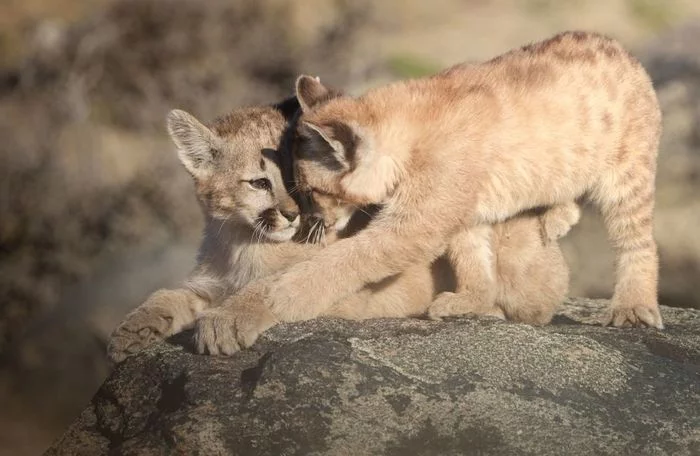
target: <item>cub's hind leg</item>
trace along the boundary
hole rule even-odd
[[[497,305],[502,308],[508,320],[533,325],[544,325],[550,322],[557,308],[564,300],[568,290],[569,276],[568,268],[556,238],[550,238],[552,226],[569,229],[572,218],[567,216],[572,212],[560,211],[555,206],[542,216],[520,216],[505,222],[498,228],[497,253],[497,270],[499,279],[498,288]]]
[[[496,280],[492,247],[492,227],[488,224],[459,232],[450,242],[447,249],[447,257],[456,279],[456,292],[441,292],[430,305],[427,312],[429,317],[435,319],[448,316],[469,314],[476,315],[493,316],[503,319],[505,317],[501,309],[496,306]]]
[[[657,247],[653,236],[654,186],[656,150],[656,142],[651,140],[651,144],[624,144],[618,153],[622,156],[650,148],[645,155],[638,155],[619,164],[605,177],[594,196],[604,220],[608,235],[616,255],[616,282],[609,315],[604,323],[619,327],[640,326],[649,326],[662,329],[663,325],[658,304],[657,290],[658,284],[658,262]]]

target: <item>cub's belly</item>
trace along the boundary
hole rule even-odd
[[[541,206],[551,206],[557,204],[570,202],[584,195],[591,187],[593,180],[590,173],[562,172],[557,173],[546,169],[533,170],[529,173],[500,173],[496,170],[487,175],[486,183],[482,186],[477,199],[476,217],[478,223],[495,223],[500,222],[525,210]]]

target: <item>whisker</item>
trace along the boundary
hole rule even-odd
[[[366,215],[371,217],[372,215],[368,212],[360,207],[353,204],[349,204],[352,208],[365,214]]]
[[[321,224],[319,227],[319,228],[316,233],[316,235],[314,239],[314,244],[319,244],[325,230],[325,225]]]
[[[231,216],[231,214],[230,213],[227,217],[222,220],[221,221],[220,226],[217,232],[216,237],[218,238],[224,225],[227,223]]]
[[[261,221],[260,225],[260,229],[258,231],[257,243],[262,243],[266,228],[265,224]]]
[[[254,228],[252,233],[251,236],[251,244],[257,243],[256,238],[256,236],[261,225],[261,220],[258,220],[253,227]]]
[[[309,244],[309,240],[310,240],[319,222],[320,221],[316,221],[309,229],[305,242],[305,244]]]
[[[318,243],[323,244],[321,245],[326,246],[326,229],[324,224],[321,228],[320,233],[319,239]]]

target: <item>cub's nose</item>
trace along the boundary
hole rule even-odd
[[[285,218],[290,222],[292,222],[296,219],[299,214],[298,211],[294,211],[280,210],[281,215]]]

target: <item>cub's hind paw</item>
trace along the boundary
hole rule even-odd
[[[428,308],[427,313],[428,317],[435,320],[438,320],[444,317],[465,315],[490,316],[504,319],[505,317],[502,311],[494,305],[485,303],[472,299],[468,295],[459,293],[447,292],[439,293]]]
[[[608,315],[604,321],[604,325],[624,328],[631,327],[651,327],[659,329],[664,329],[661,315],[658,306],[654,305],[639,305],[634,307],[630,306],[613,306]]]
[[[545,245],[552,243],[565,236],[580,219],[581,213],[579,206],[574,202],[573,202],[552,207],[540,216],[540,220],[542,236]]]

